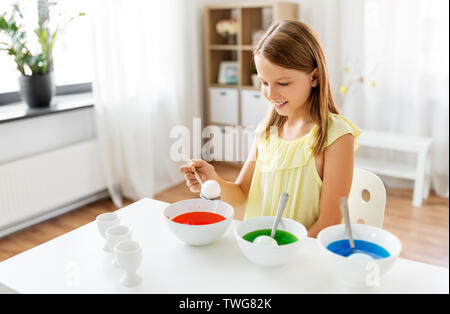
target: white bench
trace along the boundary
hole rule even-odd
[[[364,130],[358,139],[359,146],[362,147],[381,148],[381,149],[398,151],[417,154],[417,161],[414,167],[402,163],[363,158],[357,156],[355,160],[356,167],[369,170],[375,173],[382,175],[407,179],[414,180],[413,207],[421,207],[423,199],[428,198],[430,188],[431,158],[431,149],[432,139],[427,137],[403,135],[401,134]]]

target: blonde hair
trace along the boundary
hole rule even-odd
[[[317,35],[308,25],[299,21],[287,20],[283,20],[271,26],[265,35],[258,44],[256,49],[253,51],[253,55],[259,55],[263,57],[273,64],[286,68],[298,70],[310,74],[316,67],[318,70],[318,85],[312,88],[308,99],[310,104],[310,115],[314,123],[318,128],[313,144],[313,151],[314,155],[320,154],[325,144],[328,126],[328,117],[330,113],[338,113],[336,105],[334,101],[328,75],[326,59],[324,52]],[[270,128],[274,126],[281,128],[286,121],[288,117],[279,115],[273,107],[262,131],[266,138],[269,136]]]

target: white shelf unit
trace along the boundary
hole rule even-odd
[[[256,31],[265,29],[271,24],[284,19],[298,20],[298,4],[286,2],[262,2],[258,3],[240,3],[209,5],[204,8],[204,39],[205,62],[205,109],[206,125],[217,125],[221,126],[230,125],[236,126],[245,123],[255,123],[255,117],[262,117],[261,110],[254,106],[254,101],[249,102],[247,97],[249,93],[253,95],[260,93],[259,88],[253,87],[251,77],[254,69],[253,50],[256,46],[251,37]],[[238,65],[238,83],[233,85],[220,84],[218,79],[220,66],[223,61],[235,61]],[[238,22],[237,41],[230,45],[227,39],[219,35],[216,30],[216,25],[219,21],[235,18]],[[257,96],[251,96],[256,100]],[[243,101],[248,102],[243,105]]]
[[[357,167],[369,170],[377,174],[404,179],[414,180],[413,207],[422,207],[423,199],[427,199],[429,194],[431,178],[431,149],[432,139],[427,137],[406,135],[393,133],[364,130],[358,139],[359,147],[365,147],[389,150],[397,151],[407,153],[411,153],[417,156],[416,164],[412,166],[396,162],[383,161],[365,158],[356,158],[355,163]]]

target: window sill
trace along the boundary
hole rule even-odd
[[[55,96],[52,100],[50,107],[40,108],[30,108],[23,102],[18,102],[0,106],[0,123],[8,122],[18,120],[25,119],[52,114],[85,108],[92,107],[94,106],[94,100],[93,95],[90,91],[89,93],[82,93],[78,94]]]

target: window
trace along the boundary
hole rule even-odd
[[[56,5],[50,6],[50,28],[56,23],[61,24],[80,12],[86,13],[86,16],[81,16],[76,18],[66,25],[57,37],[53,51],[55,83],[57,87],[57,94],[64,94],[91,90],[91,83],[93,76],[93,68],[91,52],[91,36],[89,16],[88,12],[90,7],[89,0],[58,0]],[[6,51],[0,49],[0,105],[20,99],[18,78],[20,74],[12,57],[8,55]],[[37,5],[38,1],[51,1],[47,0],[37,0],[33,1],[25,0],[21,0],[19,4],[24,17],[28,38],[31,47],[38,49],[37,40],[34,43],[35,37],[34,30],[37,26]],[[12,5],[18,0],[2,0],[0,6],[0,12],[11,12]],[[0,38],[0,42],[5,41],[5,37],[3,34]]]

